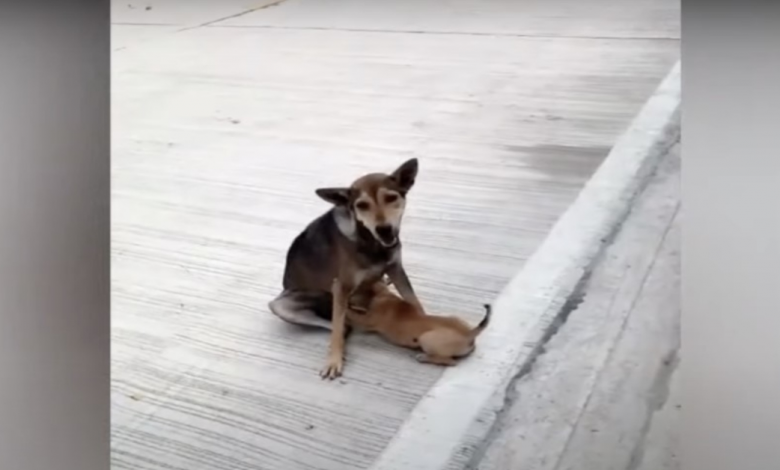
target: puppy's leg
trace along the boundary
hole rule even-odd
[[[269,308],[272,313],[286,322],[298,325],[315,327],[332,330],[331,322],[326,318],[330,316],[330,296],[328,292],[318,293],[309,293],[297,291],[285,291],[269,303]]]
[[[415,356],[418,362],[446,366],[452,366],[456,365],[457,361],[451,357],[430,355],[425,353],[420,353]]]
[[[335,279],[332,285],[333,304],[332,311],[332,326],[328,357],[326,365],[322,370],[320,374],[322,378],[331,380],[341,375],[343,370],[345,346],[346,316],[347,302],[348,296],[339,280]]]
[[[368,312],[371,301],[372,293],[367,291],[357,291],[350,295],[347,301],[347,309],[355,313],[360,314],[364,314]]]

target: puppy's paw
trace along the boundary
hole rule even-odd
[[[320,375],[322,379],[332,380],[342,375],[344,359],[340,357],[330,357],[325,367],[321,370]]]
[[[349,304],[347,308],[354,313],[360,314],[364,314],[368,312],[368,309],[364,307],[361,305],[353,304]]]

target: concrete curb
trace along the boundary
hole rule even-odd
[[[496,419],[506,405],[506,391],[530,365],[566,310],[565,305],[578,288],[612,234],[626,217],[634,199],[654,171],[659,160],[680,135],[680,65],[678,61],[569,208],[558,221],[540,247],[494,301],[491,325],[479,339],[477,353],[456,367],[447,369],[439,380],[420,401],[410,416],[371,468],[375,470],[450,470],[466,468],[478,458]]]

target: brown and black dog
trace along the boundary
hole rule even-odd
[[[476,337],[490,324],[491,305],[485,304],[486,316],[473,328],[461,319],[453,316],[444,316],[428,315],[417,306],[394,294],[385,282],[379,280],[370,289],[363,290],[351,298],[347,318],[348,324],[364,331],[377,333],[389,342],[402,347],[422,350],[417,356],[417,361],[448,366],[457,364],[457,359],[470,355],[474,350]]]
[[[410,159],[390,174],[372,173],[359,178],[350,187],[317,189],[316,194],[334,207],[309,224],[305,230],[295,238],[287,253],[283,282],[283,292],[269,303],[270,310],[277,316],[291,323],[327,328],[331,330],[330,346],[326,365],[320,374],[324,378],[332,379],[342,374],[345,345],[347,300],[364,286],[368,287],[387,274],[405,300],[420,306],[402,263],[399,233],[407,195],[414,184],[418,171],[418,159]]]

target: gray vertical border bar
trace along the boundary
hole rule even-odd
[[[49,2],[5,2],[0,9],[0,467],[4,470],[106,470],[109,466],[110,412],[109,404],[110,324],[110,76],[110,1],[77,2],[53,0]]]
[[[684,470],[780,469],[780,2],[685,0],[682,5],[684,74],[683,147],[682,345],[683,377],[682,437]]]

